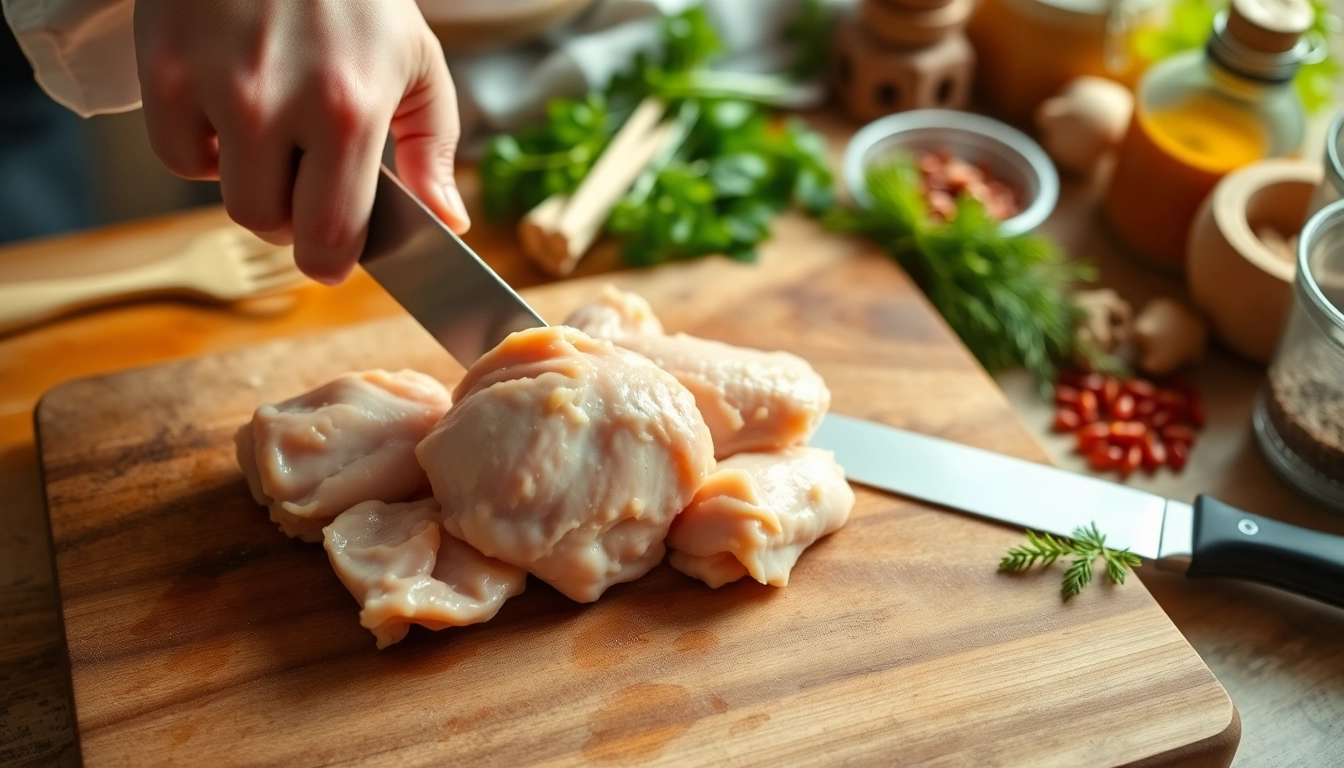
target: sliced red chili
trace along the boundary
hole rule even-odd
[[[1081,416],[1076,411],[1066,408],[1061,408],[1056,413],[1052,425],[1053,431],[1065,433],[1077,430],[1082,424]]]
[[[1095,471],[1106,471],[1118,468],[1125,457],[1125,450],[1118,446],[1098,444],[1088,455],[1088,464]]]
[[[1148,433],[1148,426],[1140,422],[1128,421],[1115,421],[1110,424],[1110,442],[1127,448],[1141,442]]]
[[[1110,436],[1110,425],[1104,422],[1096,422],[1082,427],[1077,433],[1077,451],[1087,456],[1097,445],[1106,443]]]

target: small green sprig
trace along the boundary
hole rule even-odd
[[[1107,575],[1114,584],[1123,584],[1128,570],[1142,565],[1139,556],[1126,549],[1111,549],[1105,545],[1105,537],[1093,522],[1090,526],[1075,529],[1072,539],[1026,530],[1027,543],[1009,550],[999,563],[999,570],[1018,572],[1027,570],[1039,562],[1042,568],[1047,568],[1062,556],[1075,557],[1066,570],[1062,580],[1061,592],[1065,600],[1077,595],[1092,582],[1094,561],[1099,557],[1104,560]]]

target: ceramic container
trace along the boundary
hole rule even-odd
[[[893,46],[905,48],[919,48],[933,45],[964,27],[975,6],[975,0],[952,0],[943,5],[931,8],[921,8],[895,4],[895,0],[865,0],[860,3],[858,12],[860,23],[880,39]]]
[[[1186,275],[1195,305],[1208,317],[1218,340],[1232,351],[1261,364],[1268,361],[1280,335],[1291,298],[1296,259],[1292,246],[1313,191],[1322,177],[1317,166],[1297,160],[1275,159],[1252,164],[1224,177],[1205,200],[1191,230],[1187,248]]]
[[[859,122],[871,121],[889,114],[924,108],[962,109],[970,96],[974,52],[964,35],[955,31],[932,45],[917,48],[899,47],[888,43],[870,32],[855,15],[841,20],[837,25],[831,55],[831,81],[835,98],[852,119]]]
[[[1023,133],[997,120],[966,112],[951,110],[925,109],[899,113],[881,118],[861,128],[846,146],[842,171],[847,188],[857,204],[869,205],[864,176],[869,165],[896,152],[934,151],[943,148],[966,161],[987,166],[994,176],[1015,189],[1022,196],[1023,210],[1017,215],[1002,222],[1000,228],[1007,235],[1021,234],[1036,229],[1048,218],[1058,201],[1059,177],[1054,165],[1041,147]]]

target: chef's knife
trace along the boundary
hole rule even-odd
[[[1108,481],[839,414],[828,414],[810,444],[833,452],[850,480],[872,487],[1022,527],[1068,537],[1078,528],[1095,523],[1111,548],[1125,548],[1164,567],[1184,568],[1189,577],[1226,577],[1257,581],[1344,608],[1344,537],[1298,527],[1247,513],[1203,494],[1192,505]]]
[[[514,332],[547,324],[474,252],[398,180],[386,166],[381,168],[361,265],[386,290],[465,368]]]

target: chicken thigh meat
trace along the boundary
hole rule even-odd
[[[413,623],[434,630],[483,622],[493,618],[507,599],[524,591],[527,574],[521,569],[484,556],[468,545],[448,535],[441,526],[440,506],[434,499],[395,504],[372,501],[361,503],[340,514],[323,530],[325,550],[338,577],[361,606],[360,624],[372,632],[379,650],[402,640]]]
[[[605,284],[595,299],[573,311],[562,324],[577,329],[595,338],[607,339],[614,342],[631,336],[646,335],[660,335],[664,333],[663,326],[647,301],[635,293],[622,291],[610,284]]]
[[[830,405],[831,393],[820,376],[806,361],[792,354],[743,348],[679,333],[672,335],[626,337],[616,343],[647,358],[676,377],[691,392],[712,434],[716,459],[747,451],[768,451],[804,444],[816,430]]]
[[[415,447],[447,411],[451,403],[449,391],[435,379],[416,371],[371,371],[347,374],[309,392],[277,404],[263,404],[235,435],[237,457],[256,502],[269,507],[271,520],[287,535],[309,541],[322,541],[321,529],[339,514],[362,502],[374,500],[386,502],[404,501],[427,489],[427,480],[414,455]]]
[[[792,569],[804,550],[821,538],[841,528],[847,522],[856,498],[831,452],[809,447],[797,447],[770,453],[740,453],[720,463],[672,526],[666,544],[672,551],[668,561],[674,568],[715,588],[748,575],[764,585],[787,586]]]
[[[830,405],[831,395],[823,379],[805,360],[793,354],[744,348],[680,333],[668,335],[644,298],[607,285],[595,299],[571,313],[565,323],[594,336],[604,338],[645,357],[673,375],[692,393],[713,437],[716,458],[722,459],[739,452],[775,450],[805,443],[815,431]]]
[[[577,602],[593,602],[611,585],[639,578],[664,558],[667,528],[700,487],[714,465],[712,439],[692,396],[677,380],[642,357],[571,328],[547,327],[515,333],[473,365],[455,391],[455,405],[415,451],[443,508],[445,529],[485,554],[526,569]]]

